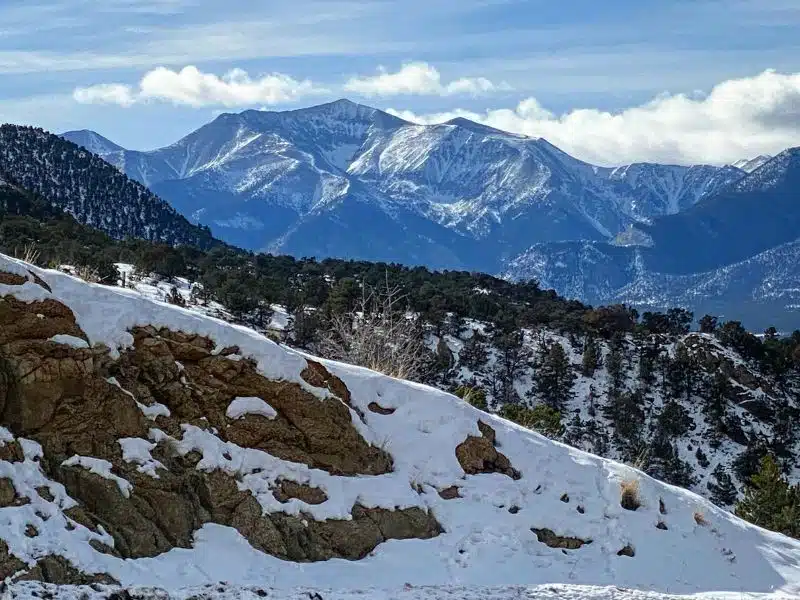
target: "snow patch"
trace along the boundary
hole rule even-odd
[[[231,402],[226,411],[226,417],[233,419],[238,419],[248,414],[260,415],[269,419],[273,419],[277,417],[277,411],[261,398],[255,397],[237,397]]]

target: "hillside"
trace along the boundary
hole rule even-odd
[[[577,594],[581,584],[616,586],[667,593],[718,592],[800,592],[800,542],[751,526],[694,494],[655,481],[635,469],[571,449],[474,408],[448,394],[358,368],[312,358],[269,341],[257,333],[140,297],[134,292],[98,286],[0,256],[0,348],[2,352],[0,498],[0,574],[63,583],[119,582],[123,585],[157,586],[170,590],[225,581],[232,585],[361,589],[429,585],[514,585],[561,583]]]
[[[664,310],[673,306],[682,306],[699,314],[713,314],[729,319],[741,320],[751,330],[762,331],[771,325],[786,333],[800,327],[800,307],[798,262],[799,242],[794,239],[737,262],[702,272],[680,274],[658,271],[650,248],[639,246],[624,247],[602,243],[584,242],[569,242],[535,245],[509,263],[504,275],[510,279],[535,279],[545,288],[555,289],[560,295],[593,304],[625,303],[643,310]]]
[[[800,437],[796,436],[800,422],[800,380],[797,369],[792,367],[778,375],[753,360],[735,339],[741,332],[728,325],[712,333],[640,333],[607,340],[544,329],[525,330],[517,337],[482,324],[468,322],[466,328],[431,338],[430,346],[441,356],[440,339],[450,351],[449,364],[427,380],[441,388],[485,396],[487,410],[506,416],[567,444],[612,459],[634,464],[658,479],[690,489],[724,507],[732,508],[757,468],[760,458],[769,452],[777,456],[793,482],[800,482]]]
[[[284,113],[252,110],[236,114],[224,114],[170,146],[149,152],[127,151],[91,132],[66,132],[64,137],[90,149],[170,202],[180,213],[209,226],[218,238],[247,249],[306,256],[380,260],[438,268],[498,271],[502,262],[535,243],[577,239],[608,240],[631,224],[678,211],[739,179],[745,172],[733,167],[636,164],[614,169],[599,168],[574,158],[544,140],[515,135],[461,119],[429,127],[413,124],[371,107],[343,100]]]
[[[643,228],[653,241],[651,262],[656,271],[681,274],[702,272],[745,260],[769,249],[797,239],[800,228],[800,213],[797,190],[800,183],[800,148],[791,148],[777,155],[731,186],[708,198],[682,213],[662,218]]]
[[[0,214],[0,251],[24,255],[31,249],[41,265],[59,266],[91,280],[133,287],[149,296],[275,333],[291,344],[325,355],[329,349],[322,344],[337,320],[358,305],[362,285],[396,287],[403,295],[403,305],[418,314],[420,326],[412,335],[425,337],[429,349],[421,354],[419,379],[449,392],[463,384],[484,391],[492,411],[507,411],[521,403],[532,408],[546,401],[537,390],[545,348],[557,341],[565,350],[575,377],[568,393],[558,404],[557,426],[547,425],[547,435],[606,457],[636,463],[653,475],[687,487],[728,507],[741,494],[761,455],[769,451],[777,454],[795,482],[800,478],[790,468],[798,456],[798,371],[797,336],[762,342],[720,322],[715,336],[687,334],[691,317],[678,324],[662,315],[636,316],[620,308],[593,309],[528,283],[514,283],[475,273],[438,273],[378,263],[299,260],[288,257],[253,256],[225,247],[206,254],[187,248],[172,248],[134,240],[118,242],[29,197],[13,192],[27,203],[26,214]],[[623,359],[623,382],[614,396],[629,403],[637,434],[632,437],[613,409],[607,363],[614,347]],[[730,488],[722,501],[710,491],[719,476],[730,478]],[[587,346],[596,347],[597,367],[587,374],[582,363]],[[720,364],[727,364],[728,386],[722,389],[713,375]],[[681,426],[664,428],[665,418],[680,417]],[[677,349],[693,347],[690,357],[681,357]],[[677,371],[686,371],[687,381],[673,379]],[[725,401],[715,406],[707,401],[712,395]],[[503,413],[525,422],[526,414]],[[526,333],[521,339],[508,334],[520,330]]]
[[[166,203],[140,184],[132,180],[95,155],[68,141],[39,129],[3,124],[0,128],[0,173],[5,173],[17,186],[37,195],[51,205],[72,215],[80,222],[96,228],[118,239],[130,237],[163,242],[173,245],[185,244],[207,249],[216,243],[207,230],[191,224]]]

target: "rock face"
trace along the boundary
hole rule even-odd
[[[502,473],[516,480],[521,477],[520,473],[512,467],[510,462],[506,456],[496,450],[496,435],[494,430],[488,425],[479,420],[478,426],[482,437],[470,436],[456,448],[456,455],[466,474],[491,473]]]
[[[69,342],[88,340],[68,306],[54,300],[26,303],[8,294],[0,299],[0,424],[15,436],[38,442],[44,452],[39,466],[49,479],[61,485],[78,505],[65,511],[68,529],[85,528],[110,535],[114,547],[93,539],[94,549],[121,558],[153,557],[178,547],[190,548],[194,533],[207,522],[236,528],[254,548],[289,561],[318,561],[332,558],[361,559],[385,540],[435,537],[443,531],[431,512],[416,507],[392,510],[353,505],[348,519],[317,520],[307,514],[266,513],[253,493],[241,490],[233,473],[199,467],[205,457],[203,448],[178,449],[187,427],[214,433],[219,443],[256,451],[338,476],[375,476],[392,472],[392,456],[367,442],[357,430],[353,419],[364,419],[352,406],[347,385],[313,360],[302,374],[309,386],[325,389],[324,400],[297,383],[270,380],[259,374],[254,361],[236,355],[236,347],[214,355],[214,343],[208,338],[151,326],[132,328],[133,344],[114,359],[107,347]],[[75,584],[114,581],[109,575],[84,575],[62,557],[47,556],[31,567],[11,555],[5,542],[0,548],[0,576],[26,571],[20,578]],[[276,482],[272,493],[278,502],[320,506],[329,499],[323,489],[284,479]],[[249,413],[233,420],[225,411],[237,397],[261,398],[277,411],[275,419]],[[142,471],[142,460],[126,460],[121,439],[147,446],[154,472]],[[0,507],[18,506],[30,500],[19,496],[11,479],[0,477]],[[26,460],[18,440],[0,440],[0,460],[11,462]],[[0,283],[14,287],[29,284],[29,278],[0,272]],[[48,502],[54,499],[46,485],[37,493]],[[39,531],[29,523],[25,534],[35,538]],[[148,442],[153,429],[159,432],[158,442]],[[108,464],[108,474],[92,467]]]

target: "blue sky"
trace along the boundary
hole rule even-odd
[[[208,0],[0,0],[0,121],[35,124],[54,131],[91,128],[128,148],[147,149],[169,144],[223,111],[296,108],[344,96],[425,123],[457,113],[530,135],[541,135],[590,161],[612,163],[615,158],[721,162],[739,154],[774,152],[798,140],[800,101],[800,2],[793,0],[403,0],[212,1]],[[733,97],[723,94],[713,106],[707,101],[717,85],[739,81]],[[720,139],[694,150],[691,136]],[[661,140],[677,127],[680,140]],[[767,68],[775,70],[772,78],[759,78]],[[602,140],[610,137],[610,150],[603,150]],[[710,132],[703,119],[716,122]],[[676,126],[673,112],[683,110]]]

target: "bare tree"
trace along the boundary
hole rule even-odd
[[[424,331],[420,316],[408,312],[406,298],[399,287],[389,287],[388,278],[384,288],[374,288],[362,285],[362,296],[354,311],[332,317],[329,331],[323,335],[318,348],[321,354],[329,358],[366,367],[394,377],[418,381],[425,376],[432,352],[425,346]]]

